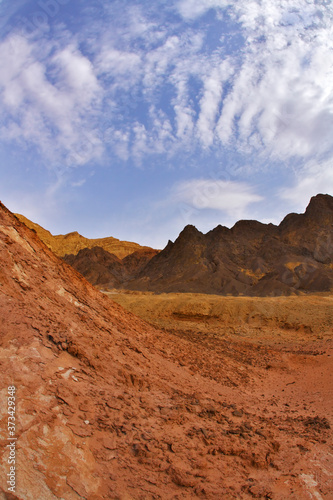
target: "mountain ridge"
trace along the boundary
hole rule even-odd
[[[288,214],[279,225],[267,224],[251,220],[240,220],[230,229],[220,225],[204,234],[191,225],[186,226],[174,242],[169,242],[167,247],[149,261],[145,267],[131,283],[126,284],[126,288],[159,292],[188,292],[242,295],[287,295],[292,293],[321,292],[330,292],[333,288],[333,198],[329,195],[320,194],[312,198],[304,214]]]
[[[81,235],[76,231],[71,232],[64,235],[52,235],[51,232],[45,229],[38,224],[31,221],[21,214],[15,214],[15,216],[29,228],[35,230],[43,242],[59,257],[63,257],[67,254],[77,255],[80,250],[87,248],[92,248],[98,246],[122,259],[134,252],[140,250],[154,250],[150,247],[144,246],[134,242],[122,241],[111,236],[110,237],[90,239]]]
[[[141,248],[135,251],[121,259],[114,254],[109,252],[101,247],[97,246],[95,247],[81,249],[76,255],[72,254],[66,254],[62,259],[73,267],[84,276],[93,285],[106,288],[116,288],[122,286],[123,283],[135,278],[138,273],[142,270],[150,259],[159,252],[149,248]]]
[[[81,273],[95,286],[108,289],[119,288],[138,291],[207,293],[225,295],[269,296],[324,292],[329,294],[333,289],[333,197],[326,194],[319,194],[311,198],[305,212],[301,214],[291,213],[285,216],[278,226],[271,223],[266,224],[255,220],[239,220],[230,228],[219,225],[204,234],[191,224],[184,227],[175,241],[170,241],[162,251],[153,250],[148,247],[132,248],[130,254],[119,258],[116,252],[111,251],[114,247],[93,245],[97,240],[87,240],[80,236],[80,244],[89,243],[89,247],[81,248],[75,253],[63,255],[63,259]],[[79,240],[76,232],[64,236],[62,241],[74,239]]]

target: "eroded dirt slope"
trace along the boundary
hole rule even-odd
[[[1,205],[0,210],[0,368],[2,374],[0,416],[1,440],[0,497],[18,499],[89,499],[239,499],[264,498],[285,499],[332,498],[332,415],[328,389],[319,385],[322,375],[331,376],[331,345],[328,336],[321,340],[320,349],[310,365],[315,387],[303,385],[310,398],[303,404],[297,368],[301,358],[306,366],[308,354],[277,350],[270,346],[231,341],[226,342],[192,333],[157,329],[123,309],[95,289],[75,271],[56,257],[34,234]],[[13,497],[6,493],[7,451],[6,445],[7,433],[6,395],[9,384],[17,386],[17,490]]]

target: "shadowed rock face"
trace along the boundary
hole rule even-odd
[[[331,469],[326,459],[332,446],[329,421],[322,407],[296,410],[289,391],[286,403],[290,411],[286,417],[286,408],[278,399],[294,382],[291,376],[295,355],[291,356],[289,369],[276,371],[271,363],[286,363],[288,356],[268,348],[226,341],[219,345],[204,343],[197,349],[195,339],[159,330],[126,311],[99,292],[72,268],[53,254],[37,235],[20,222],[0,202],[0,366],[1,372],[0,405],[1,442],[0,453],[0,498],[33,500],[165,499],[222,498],[308,498],[308,493],[317,491],[303,479],[314,477],[324,498],[332,491],[332,482],[322,471]],[[9,386],[16,386],[16,489],[13,495],[7,492],[8,455],[7,442],[7,399]],[[319,376],[332,374],[329,356],[312,372]],[[317,398],[319,382],[312,390],[310,398]],[[191,229],[199,243],[203,237]],[[294,376],[304,363],[303,356]],[[263,400],[264,393],[275,395]]]
[[[202,234],[193,226],[186,226],[174,243],[170,242],[164,250],[150,260],[146,266],[138,275],[136,279],[126,285],[128,288],[161,292],[195,292],[240,295],[285,295],[302,292],[328,292],[333,288],[333,198],[328,195],[318,195],[312,198],[304,214],[289,214],[279,226],[262,224],[256,221],[238,221],[232,229],[219,226],[206,234]]]
[[[132,253],[122,259],[100,247],[86,248],[79,251],[77,255],[64,255],[63,260],[72,266],[78,271],[92,284],[104,288],[115,288],[120,287],[123,283],[135,278],[138,274],[152,257],[158,254],[157,250],[143,248]]]

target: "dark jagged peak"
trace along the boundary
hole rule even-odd
[[[325,225],[333,223],[333,197],[327,194],[319,194],[313,197],[312,197],[306,209],[305,213],[299,214],[295,213],[291,213],[286,216],[282,221],[279,227],[284,230],[289,228],[304,223],[306,224],[312,221],[318,225]]]
[[[125,257],[122,261],[123,267],[124,267],[125,275],[133,277],[141,271],[153,257],[157,256],[160,252],[158,250],[150,249],[145,249],[143,248]]]
[[[96,246],[92,248],[85,248],[80,250],[77,255],[72,254],[64,256],[63,260],[74,267],[78,271],[82,274],[93,284],[98,286],[107,284],[115,286],[139,273],[150,260],[160,252],[149,248],[143,248],[121,259],[101,247]]]
[[[311,198],[310,202],[306,209],[305,214],[306,216],[314,219],[318,219],[322,221],[328,219],[333,222],[333,197],[327,194],[319,194]]]
[[[174,244],[175,243],[170,240],[168,240],[168,242],[166,246],[163,251],[164,252],[168,252],[173,248]]]
[[[77,255],[69,254],[71,255],[66,255],[63,259],[68,262],[68,258],[72,257],[73,258],[78,261],[81,259],[88,259],[94,262],[104,262],[108,261],[121,263],[123,261],[115,255],[98,246],[90,248],[85,248],[80,250]]]
[[[202,235],[202,233],[193,225],[190,224],[184,227],[184,228],[179,235],[179,237],[184,236],[198,235],[198,234]]]
[[[264,233],[269,231],[277,227],[272,224],[265,224],[255,220],[240,220],[233,226],[231,230],[234,235],[240,235],[244,234],[245,235],[257,233]]]
[[[80,250],[76,255],[72,254],[63,256],[63,260],[68,264],[69,264],[88,279],[93,285],[102,285],[117,286],[123,280],[123,267],[122,260],[113,254],[100,247],[97,246],[92,248],[85,248]]]
[[[230,233],[230,229],[227,227],[219,224],[218,226],[206,233],[206,237],[207,236],[214,239],[215,237],[219,237]]]
[[[177,246],[185,244],[185,245],[189,243],[202,241],[204,239],[204,235],[193,225],[187,225],[181,232],[173,245]]]

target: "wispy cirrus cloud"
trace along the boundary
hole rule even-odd
[[[177,2],[177,9],[184,19],[188,20],[192,20],[204,14],[209,10],[215,8],[221,8],[228,7],[230,2],[222,0],[206,0],[204,3],[200,0],[181,0]]]
[[[160,9],[129,4],[126,12],[116,4],[103,7],[103,16],[93,18],[82,15],[82,31],[72,34],[60,24],[53,39],[45,35],[42,45],[39,39],[12,34],[0,42],[0,63],[4,69],[0,78],[0,101],[3,106],[1,136],[10,141],[19,141],[34,145],[49,160],[80,164],[101,158],[104,152],[125,161],[132,160],[139,163],[150,155],[175,155],[181,151],[224,149],[242,151],[247,155],[258,154],[263,158],[284,161],[297,157],[302,161],[332,155],[333,113],[333,12],[326,1],[276,0],[230,2],[226,0],[180,0]],[[195,22],[209,11],[213,13],[210,24]],[[229,46],[225,40],[232,33],[236,33],[235,41]],[[216,35],[214,43],[208,41],[211,31]]]
[[[222,99],[223,87],[224,83],[229,79],[233,72],[232,66],[228,60],[221,62],[217,67],[211,68],[211,72],[203,82],[203,94],[200,103],[200,111],[197,122],[196,130],[203,147],[209,147],[213,145],[216,126],[216,121],[219,114],[219,110]]]
[[[191,26],[181,35],[171,35],[158,47],[140,54],[142,83],[145,90],[145,100],[154,102],[155,107],[162,104],[158,101],[161,88],[168,88],[170,110],[169,117],[172,128],[174,152],[180,147],[225,148],[236,148],[247,153],[259,153],[269,158],[285,161],[296,156],[301,160],[332,153],[330,138],[333,131],[332,98],[333,94],[332,13],[325,2],[308,2],[305,7],[302,2],[275,2],[268,0],[259,5],[258,1],[233,3],[219,0],[204,3],[194,0],[184,0],[177,3],[178,11],[187,21],[194,20],[213,8],[225,21],[217,27],[221,30],[221,41],[228,30],[228,23],[234,23],[243,38],[243,45],[236,45],[229,55],[225,55],[222,42],[210,52],[203,49],[206,31],[195,33]],[[145,126],[147,136],[153,136],[152,127]],[[194,79],[196,83],[196,95],[191,86]],[[192,30],[191,43],[188,36],[188,30]],[[170,152],[169,145],[163,149]]]
[[[91,62],[81,54],[74,44],[59,48],[57,44],[45,43],[41,48],[38,41],[30,40],[18,34],[11,34],[0,45],[0,64],[2,68],[0,79],[0,93],[2,105],[0,135],[2,139],[35,146],[43,157],[52,163],[67,163],[82,164],[100,155],[102,146],[95,131],[91,126],[91,122],[99,105],[101,94],[100,84],[95,76]],[[88,142],[90,146],[90,151],[86,146]]]
[[[305,157],[331,152],[329,136],[332,132],[333,75],[332,28],[333,12],[328,2],[273,1],[269,0],[260,3],[255,0],[250,2],[240,1],[235,4],[221,0],[214,0],[204,3],[194,0],[183,0],[177,4],[180,12],[185,18],[192,19],[201,15],[211,8],[216,8],[219,13],[224,13],[226,7],[243,32],[246,43],[242,50],[242,58],[234,58],[233,62],[235,70],[231,79],[232,89],[220,102],[221,112],[215,131],[217,137],[224,146],[233,142],[249,149],[260,149],[284,159],[293,156]]]
[[[204,179],[191,179],[193,180],[179,182],[174,186],[172,196],[173,201],[179,203],[184,203],[196,209],[200,210],[204,209],[217,210],[225,213],[233,217],[239,218],[243,217],[246,212],[249,205],[263,200],[263,197],[256,193],[254,187],[244,182]]]

